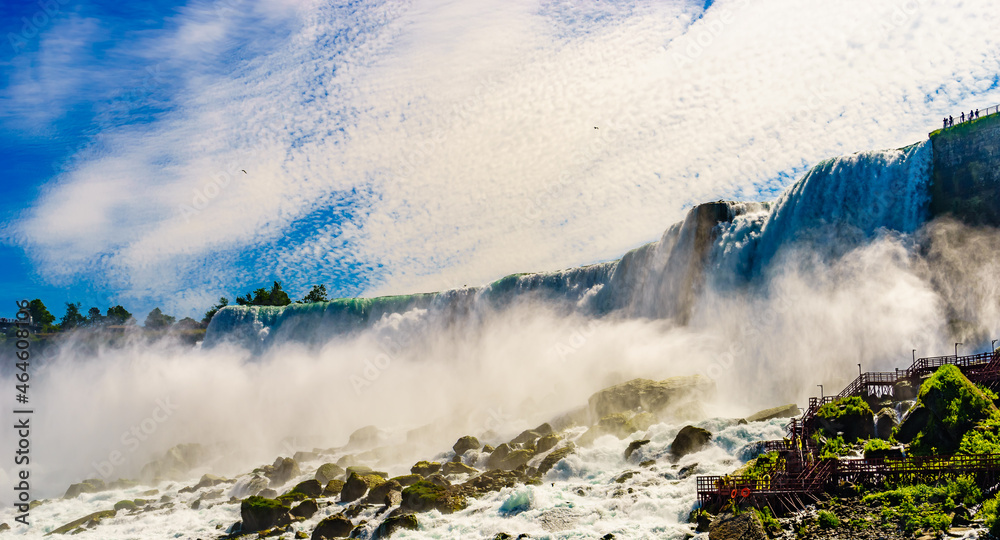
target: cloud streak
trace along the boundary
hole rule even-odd
[[[554,269],[616,257],[627,249],[654,238],[692,204],[720,198],[771,199],[814,162],[831,155],[916,142],[947,113],[996,88],[998,61],[994,32],[998,16],[946,0],[874,6],[860,0],[837,4],[731,0],[710,4],[678,2],[366,2],[342,7],[304,1],[288,11],[269,1],[240,3],[261,28],[282,28],[260,42],[246,37],[248,17],[220,16],[205,3],[181,11],[167,30],[142,40],[136,53],[168,64],[170,108],[148,123],[107,127],[102,131],[103,151],[83,155],[53,182],[17,225],[19,241],[50,281],[106,280],[128,297],[173,298],[172,310],[196,310],[222,295],[281,278],[296,291],[324,281],[342,295],[425,291],[484,282],[509,272]],[[218,193],[194,214],[184,211],[214,182]]]

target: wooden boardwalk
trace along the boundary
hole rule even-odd
[[[801,418],[793,418],[787,428],[788,438],[782,441],[767,441],[762,444],[764,452],[778,452],[778,461],[771,470],[752,475],[698,476],[697,481],[698,500],[703,505],[723,505],[731,501],[739,505],[768,506],[774,511],[793,511],[819,499],[823,492],[840,482],[868,485],[876,485],[886,481],[929,482],[964,475],[974,475],[981,485],[993,485],[1000,479],[1000,454],[863,458],[819,459],[817,447],[808,438],[818,427],[817,411],[825,404],[850,396],[875,397],[894,396],[897,383],[905,381],[918,385],[922,377],[945,365],[957,365],[973,382],[995,389],[1000,388],[1000,351],[964,356],[944,356],[917,359],[908,369],[891,372],[871,372],[862,374],[837,395],[811,399]]]

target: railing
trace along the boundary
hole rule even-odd
[[[972,109],[967,113],[961,110],[958,116],[953,116],[949,115],[943,122],[943,129],[951,128],[955,125],[975,120],[979,118],[1000,112],[1000,105],[993,105],[980,109]]]
[[[900,375],[898,371],[896,372],[870,372],[864,373],[857,378],[844,389],[837,397],[842,398],[857,395],[862,388],[872,384],[894,384],[899,381]]]
[[[915,361],[905,372],[907,376],[911,376],[920,372],[938,368],[948,364],[955,365],[959,367],[969,367],[988,364],[995,357],[995,352],[987,352],[972,355],[962,356],[944,356],[920,358]]]

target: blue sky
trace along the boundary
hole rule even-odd
[[[41,297],[58,316],[66,300],[103,308],[120,303],[141,316],[157,305],[178,316],[200,316],[220,295],[235,296],[279,278],[296,297],[321,282],[339,296],[419,292],[487,282],[509,272],[557,269],[617,257],[631,247],[655,239],[692,204],[713,199],[771,199],[818,159],[866,149],[896,147],[920,140],[948,113],[998,102],[998,16],[955,0],[894,2],[692,1],[364,1],[345,3],[263,0],[120,3],[52,0],[0,6],[0,151],[5,158],[0,306],[12,312],[14,299]]]

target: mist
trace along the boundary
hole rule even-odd
[[[320,346],[284,341],[257,352],[236,342],[194,348],[169,338],[150,343],[136,339],[117,346],[83,347],[80,335],[62,343],[33,378],[32,468],[41,497],[59,497],[69,484],[85,478],[137,478],[143,466],[176,444],[194,442],[212,447],[214,459],[193,473],[237,474],[298,451],[344,446],[353,430],[373,424],[382,430],[381,443],[389,450],[379,464],[392,473],[405,471],[416,460],[431,457],[468,433],[495,442],[585,405],[592,392],[624,380],[700,374],[715,380],[717,393],[701,396],[705,417],[741,417],[766,407],[792,402],[803,404],[823,383],[826,394],[836,393],[856,376],[859,362],[866,372],[907,367],[914,348],[919,356],[949,354],[955,341],[963,342],[962,352],[984,349],[999,326],[996,232],[938,219],[910,235],[882,231],[871,240],[833,256],[805,242],[782,248],[764,274],[742,286],[710,274],[698,291],[687,322],[630,316],[624,310],[597,317],[526,294],[500,308],[445,316],[428,308],[384,316],[367,329],[345,335],[318,336]],[[121,454],[120,464],[110,466],[113,451]]]

